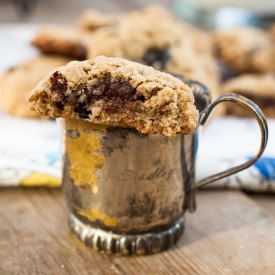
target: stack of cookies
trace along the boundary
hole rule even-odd
[[[215,55],[221,62],[224,83],[222,85],[222,93],[238,93],[254,101],[262,110],[266,117],[275,118],[274,106],[275,102],[275,43],[274,28],[269,32],[253,27],[239,27],[224,31],[217,32],[214,36],[213,42]],[[237,104],[227,104],[227,113],[232,115],[243,116],[251,116],[252,112],[244,108],[240,108]]]
[[[35,47],[42,53],[38,58],[20,65],[4,74],[0,82],[1,104],[8,113],[19,116],[32,117],[37,116],[35,112],[30,111],[28,106],[25,102],[28,94],[43,77],[56,67],[64,66],[70,61],[92,59],[102,55],[109,57],[118,57],[150,66],[157,70],[180,75],[185,81],[196,80],[208,87],[213,99],[218,98],[220,89],[218,67],[213,55],[211,39],[209,35],[192,26],[178,21],[165,9],[158,7],[150,7],[122,15],[102,14],[93,10],[86,11],[71,28],[52,25],[42,26],[31,43]],[[220,109],[217,113],[222,114],[224,110]]]

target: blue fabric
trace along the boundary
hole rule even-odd
[[[253,166],[257,168],[261,174],[263,178],[267,179],[268,180],[275,180],[275,158],[261,157]],[[249,159],[251,159],[250,157]]]

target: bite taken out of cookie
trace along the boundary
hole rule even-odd
[[[71,62],[65,66],[55,69],[42,80],[29,95],[28,100],[32,107],[38,114],[53,117],[88,119],[94,123],[125,127],[133,127],[143,133],[161,133],[171,137],[177,134],[187,134],[196,128],[198,123],[199,114],[194,104],[194,97],[191,89],[181,81],[169,74],[160,72],[151,67],[119,58],[100,56],[93,59],[81,62],[75,61]]]

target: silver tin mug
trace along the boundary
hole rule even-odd
[[[214,103],[210,103],[208,92],[204,86],[197,82],[188,82],[194,92],[196,105],[200,112],[200,125],[204,124],[214,107],[221,102],[228,101],[250,108],[253,112],[260,127],[262,136],[260,148],[257,155],[252,159],[241,165],[209,177],[197,183],[194,182],[195,170],[195,160],[198,143],[198,128],[187,136],[180,135],[170,138],[161,134],[143,134],[134,129],[108,126],[94,124],[87,120],[68,119],[70,120],[60,120],[64,134],[63,175],[63,189],[70,212],[69,221],[69,227],[76,236],[87,245],[98,251],[119,255],[141,255],[163,251],[176,243],[184,230],[184,214],[187,209],[192,213],[195,209],[194,194],[199,187],[247,168],[253,164],[262,154],[267,143],[268,131],[266,121],[260,109],[251,101],[237,94],[226,94],[218,98]]]

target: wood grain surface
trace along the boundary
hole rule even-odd
[[[85,246],[69,231],[67,224],[68,212],[62,194],[60,190],[40,189],[1,189],[0,194],[0,274],[8,275],[23,274],[29,275],[36,274],[74,275],[103,274],[129,275],[136,274],[275,274],[275,220],[271,217],[252,200],[240,191],[215,191],[204,190],[199,192],[197,196],[198,209],[195,213],[186,215],[187,225],[183,236],[174,248],[159,254],[140,257],[120,257],[104,255]]]
[[[249,197],[255,201],[263,210],[266,213],[274,218],[275,218],[275,194],[271,193],[266,194],[252,193],[248,193]]]

